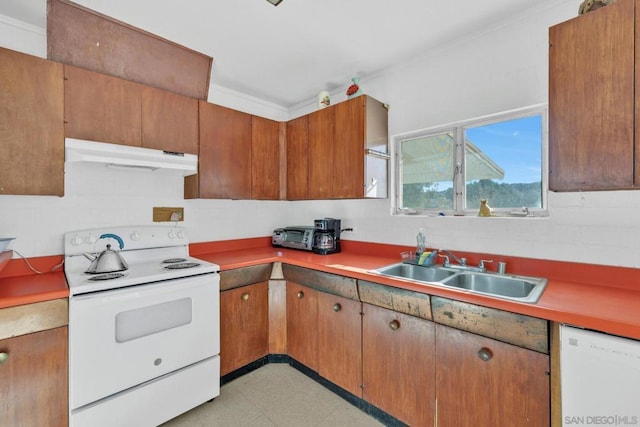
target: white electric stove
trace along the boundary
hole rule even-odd
[[[179,227],[142,226],[138,227],[110,227],[65,233],[65,273],[70,290],[69,307],[69,405],[71,426],[155,426],[219,395],[219,266],[193,257],[189,256],[186,229]],[[91,264],[90,258],[105,250],[108,246],[117,251],[129,267],[123,271],[89,274],[85,272]]]

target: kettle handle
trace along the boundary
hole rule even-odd
[[[109,233],[105,233],[107,234],[103,234],[99,237],[100,239],[107,238],[111,238],[115,239],[118,243],[119,244],[119,248],[122,249],[124,248],[124,243],[123,239],[119,236],[115,234]]]

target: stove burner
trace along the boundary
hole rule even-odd
[[[170,258],[162,261],[162,263],[170,264],[175,263],[182,263],[186,261],[186,259],[184,258]]]
[[[163,268],[171,270],[178,269],[182,269],[193,268],[201,265],[200,263],[192,262],[182,262],[180,263],[169,264]]]
[[[118,272],[114,273],[110,273],[102,274],[95,276],[92,277],[87,280],[91,281],[100,281],[116,279],[124,276],[126,274],[122,273],[116,273]]]

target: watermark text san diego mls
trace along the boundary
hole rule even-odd
[[[634,415],[589,415],[585,416],[564,416],[564,425],[567,426],[571,425],[576,426],[598,425],[619,426],[630,426],[639,424],[639,417]]]

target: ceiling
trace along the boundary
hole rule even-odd
[[[555,1],[507,0],[493,0],[485,2],[474,0],[441,1],[424,0],[285,0],[276,8],[265,0],[75,0],[79,4],[213,57],[212,83],[288,108],[315,97],[320,90],[346,90],[353,75],[364,79],[397,64],[425,55],[430,50],[502,25],[508,20],[523,16],[529,10]],[[46,0],[1,0],[0,14],[46,29]]]

